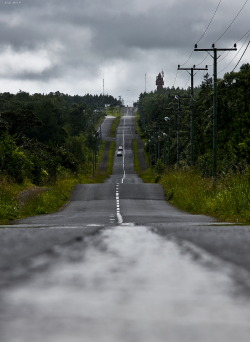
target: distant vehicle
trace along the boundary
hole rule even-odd
[[[123,146],[121,144],[118,148],[118,151],[123,151]]]
[[[117,152],[117,156],[120,157],[124,156],[123,155],[123,152],[118,150]]]

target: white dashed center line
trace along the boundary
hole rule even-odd
[[[119,183],[117,183],[116,186],[116,210],[117,220],[119,224],[122,224],[123,222],[123,218],[120,212],[120,202],[119,187]]]

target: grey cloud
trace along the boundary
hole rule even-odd
[[[92,77],[98,77],[98,73],[107,66],[114,65],[123,61],[126,65],[128,70],[139,70],[142,76],[151,67],[161,68],[165,65],[172,66],[187,59],[193,47],[204,31],[218,3],[217,0],[206,1],[188,0],[171,1],[161,0],[39,0],[21,0],[19,4],[7,4],[0,0],[0,53],[9,47],[14,51],[25,51],[36,52],[42,49],[48,50],[48,55],[51,60],[51,67],[40,72],[34,72],[14,70],[10,76],[22,80],[30,80],[34,82],[42,80],[62,79],[72,73],[80,83],[83,76],[91,84]],[[199,45],[209,47],[223,31],[240,7],[234,2],[230,0],[222,3],[211,26]],[[223,38],[220,44],[229,44],[233,40],[239,39],[248,29],[247,15],[245,11],[236,23]],[[128,82],[130,78],[127,74],[123,81]],[[195,55],[194,60],[200,59]],[[128,85],[123,88],[132,88]],[[172,70],[174,75],[176,70]]]
[[[29,80],[32,81],[47,82],[51,80],[58,79],[59,79],[62,71],[60,67],[54,66],[53,67],[47,68],[44,70],[40,72],[23,71],[19,72],[18,71],[9,75],[9,78],[21,81],[25,81]],[[6,74],[3,76],[6,77]]]

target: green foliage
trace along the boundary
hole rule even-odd
[[[56,92],[45,95],[39,94],[32,95],[22,91],[16,94],[4,93],[0,94],[0,177],[8,178],[8,186],[0,183],[0,220],[14,219],[23,215],[45,213],[59,207],[65,200],[65,196],[59,194],[61,185],[63,192],[67,183],[66,179],[76,179],[83,174],[85,178],[93,178],[93,181],[103,181],[108,172],[101,174],[97,172],[101,141],[97,128],[105,114],[104,106],[108,103],[115,114],[117,110],[116,106],[121,105],[121,101],[107,95],[97,95],[71,96]],[[15,185],[28,183],[33,185],[31,193],[36,195],[27,205],[20,207]],[[48,185],[50,190],[42,193],[36,189]],[[63,179],[65,183],[61,183],[58,189],[56,185]],[[29,203],[30,211],[26,208]]]
[[[67,179],[57,180],[54,184],[44,191],[38,191],[26,201],[24,205],[19,208],[18,217],[19,218],[35,215],[46,214],[57,211],[61,207],[68,201],[72,192],[73,188],[79,180],[76,178],[69,178]]]
[[[37,186],[55,182],[57,178],[69,173],[76,174],[85,171],[89,171],[96,162],[100,141],[99,134],[96,130],[97,125],[105,116],[104,107],[106,103],[112,106],[122,105],[119,101],[110,96],[97,95],[71,96],[57,92],[46,95],[38,94],[31,95],[21,91],[15,95],[8,93],[0,94],[0,164],[0,173],[9,176],[15,181],[21,183],[28,179]]]
[[[14,138],[5,133],[0,136],[0,174],[12,177],[17,183],[22,183],[26,178],[30,177],[32,168],[33,166],[32,162],[29,158],[25,151],[16,145]]]
[[[116,138],[116,132],[120,122],[121,116],[119,115],[117,116],[116,116],[112,123],[109,136],[114,138],[115,136]]]
[[[218,83],[218,134],[217,167],[218,180],[212,179],[213,161],[213,84],[212,79],[207,73],[200,87],[195,89],[195,95],[193,99],[194,113],[194,165],[190,165],[191,143],[190,99],[184,99],[190,95],[189,90],[171,89],[167,88],[160,92],[145,93],[140,95],[138,106],[140,132],[146,144],[145,149],[149,157],[150,164],[157,176],[147,178],[152,182],[157,179],[164,187],[167,199],[180,208],[193,213],[211,215],[221,220],[246,223],[250,223],[250,181],[249,174],[250,152],[250,65],[246,64],[241,67],[239,72],[233,72],[225,75]]]
[[[204,176],[211,176],[213,169],[212,157],[213,151],[213,84],[212,79],[207,73],[200,87],[196,88],[194,92],[194,98],[190,99],[190,89],[185,90],[172,88],[167,88],[160,92],[154,92],[141,94],[138,103],[139,120],[138,121],[143,138],[146,142],[146,149],[152,166],[159,165],[159,160],[169,167],[186,167],[191,165],[191,102],[194,114],[194,164]],[[250,162],[250,140],[249,136],[250,126],[250,64],[243,64],[239,71],[226,74],[218,83],[218,125],[217,158],[218,164],[217,171],[218,175],[232,171],[243,170]]]
[[[3,223],[7,223],[9,219],[14,219],[17,217],[18,213],[18,205],[17,194],[17,190],[16,186],[10,186],[6,179],[2,177],[0,181],[0,224]]]
[[[208,178],[204,178],[192,171],[185,172],[181,171],[172,171],[162,175],[160,182],[163,186],[165,190],[166,197],[171,198],[171,202],[179,208],[186,211],[196,214],[203,214],[212,216],[222,221],[230,222],[249,223],[250,221],[250,176],[249,172],[242,174],[237,174],[227,175],[219,179],[215,182]]]
[[[144,171],[141,170],[141,167],[138,155],[138,141],[135,139],[133,139],[132,144],[134,160],[134,167],[137,174],[142,178],[145,183],[155,183],[156,178],[157,180],[157,175],[153,169],[149,168],[148,168]]]

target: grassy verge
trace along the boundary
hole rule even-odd
[[[202,214],[212,216],[221,221],[229,222],[250,223],[250,173],[244,175],[240,174],[228,175],[214,182],[212,179],[204,178],[192,171],[187,172],[173,171],[165,174],[161,177],[160,182],[165,190],[166,198],[170,200],[170,202],[179,208],[195,214]]]
[[[78,178],[70,178],[68,179],[63,179],[59,180],[52,186],[44,189],[44,191],[38,191],[31,196],[26,199],[24,205],[19,205],[19,209],[18,213],[17,218],[21,218],[36,215],[47,214],[53,212],[57,210],[65,204],[68,200],[71,194],[73,188],[78,182]]]
[[[122,109],[117,107],[107,107],[105,110],[106,115],[117,116],[121,116]]]
[[[112,123],[110,130],[109,137],[115,138],[116,136],[117,129],[119,125],[121,117],[122,116],[116,116]]]
[[[26,187],[24,186],[22,187],[15,184],[9,184],[9,182],[5,179],[1,179],[0,186],[0,223],[5,224],[3,223],[7,223],[9,219],[13,219],[17,216],[18,212],[18,201],[17,197],[19,192]]]
[[[203,178],[192,170],[188,171],[169,171],[159,176],[154,169],[149,168],[143,172],[141,170],[138,155],[138,144],[136,140],[133,140],[133,147],[135,171],[146,183],[152,183],[159,182],[163,187],[165,192],[165,196],[168,201],[178,208],[194,214],[202,214],[214,217],[221,221],[227,222],[246,223],[250,224],[250,172],[243,174],[232,174],[216,180],[216,183],[210,178]]]
[[[90,183],[102,183],[112,172],[115,150],[115,142],[111,142],[111,143],[108,155],[108,164],[105,172],[97,170],[94,175],[92,174],[85,174],[77,177],[69,176],[68,178],[60,179],[53,185],[46,187],[38,187],[28,183],[22,185],[18,185],[8,181],[6,179],[2,179],[0,183],[0,224],[9,224],[11,221],[31,216],[51,213],[58,210],[69,201],[70,196],[75,185],[79,183],[85,184]],[[99,155],[99,162],[101,161],[103,150],[104,152],[104,145],[103,145]]]
[[[134,165],[135,171],[139,177],[141,177],[144,182],[147,183],[155,183],[157,179],[156,173],[155,173],[153,169],[149,168],[144,171],[141,170],[140,161],[139,162],[138,151],[138,143],[136,139],[133,139],[132,144],[134,160]]]

